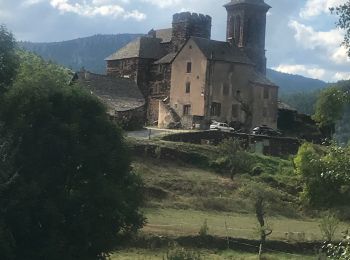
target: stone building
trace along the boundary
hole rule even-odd
[[[75,82],[86,88],[91,94],[95,96],[104,103],[107,109],[107,112],[111,119],[116,121],[125,129],[131,130],[143,127],[145,120],[145,115],[146,111],[145,104],[145,100],[143,96],[135,82],[131,80],[91,73],[87,71],[83,70],[74,75],[73,82]]]
[[[212,20],[210,16],[193,13],[178,13],[173,16],[172,28],[159,30],[151,30],[147,35],[132,42],[107,58],[107,75],[135,80],[146,100],[148,123],[157,123],[159,127],[168,127],[181,126],[185,128],[189,128],[195,125],[202,128],[207,128],[211,121],[225,121],[248,129],[263,124],[273,127],[277,127],[277,107],[278,87],[266,78],[265,36],[266,26],[266,14],[270,7],[262,0],[233,0],[225,6],[227,12],[227,42],[211,40],[211,26]]]

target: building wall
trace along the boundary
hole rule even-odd
[[[171,64],[152,64],[150,72],[150,80],[149,84],[150,90],[148,106],[147,121],[151,124],[158,121],[159,111],[159,101],[162,101],[170,97],[170,90],[171,84],[170,86],[171,76]]]
[[[254,83],[253,88],[253,95],[254,99],[253,106],[253,127],[263,125],[269,126],[273,128],[277,128],[278,106],[277,102],[278,100],[278,87],[258,85]]]
[[[205,95],[207,64],[207,60],[194,42],[191,39],[182,50],[173,62],[172,67],[170,98],[170,105],[180,117],[184,117],[184,106],[191,105],[189,115],[194,116],[205,116]],[[191,62],[191,73],[187,73],[187,63]],[[189,93],[186,93],[186,84],[190,81],[190,89]]]
[[[252,66],[241,64],[236,64],[218,61],[212,61],[210,65],[210,81],[208,85],[209,98],[207,104],[207,115],[210,119],[222,122],[236,122],[234,121],[244,122],[245,118],[245,114],[242,110],[241,102],[252,104],[252,90],[249,82],[249,78],[251,74]],[[220,116],[216,116],[212,114],[212,109],[213,103],[221,104]],[[233,111],[235,105],[238,110],[235,114]]]

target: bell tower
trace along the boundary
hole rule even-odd
[[[266,75],[265,39],[266,27],[266,14],[271,7],[264,2],[264,0],[231,0],[231,2],[225,5],[228,14],[227,19],[227,41],[238,46],[239,48],[243,49],[248,56],[256,65],[256,69],[260,72]]]

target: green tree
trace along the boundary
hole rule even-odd
[[[345,101],[344,96],[344,92],[336,86],[333,86],[326,89],[321,92],[316,103],[314,119],[319,123],[320,127],[328,127],[332,126],[334,128],[335,123],[342,118],[344,105]]]
[[[220,151],[222,155],[222,159],[226,162],[228,169],[229,167],[231,179],[233,179],[234,175],[240,172],[249,172],[251,168],[251,162],[249,154],[245,151],[241,141],[236,139],[230,138],[222,141],[219,145],[219,151]]]
[[[328,147],[320,147],[309,143],[305,143],[300,148],[298,154],[295,159],[296,173],[300,175],[303,181],[304,185],[302,196],[303,201],[313,206],[320,207],[347,203],[349,196],[349,191],[348,187],[350,183],[350,147],[343,148],[333,144]]]
[[[53,64],[46,63],[41,59],[29,54],[21,53],[23,61],[16,81],[11,89],[7,91],[0,106],[0,133],[3,141],[0,147],[1,164],[8,165],[0,180],[0,226],[4,226],[0,235],[0,250],[3,236],[8,242],[9,253],[0,252],[0,259],[37,259],[64,260],[82,259],[86,260],[105,259],[108,254],[116,245],[119,235],[131,231],[135,231],[143,225],[144,220],[139,211],[142,201],[142,184],[139,177],[133,174],[130,169],[130,161],[120,128],[108,120],[105,107],[95,98],[77,86],[68,86],[68,71]]]
[[[331,11],[339,16],[339,20],[337,24],[338,27],[346,31],[343,44],[345,45],[348,50],[348,54],[350,57],[350,0],[347,1],[347,2],[342,5],[332,8],[331,7]]]
[[[3,92],[10,86],[14,79],[16,74],[19,62],[18,58],[16,54],[16,42],[12,34],[8,31],[4,25],[0,25],[0,94]]]

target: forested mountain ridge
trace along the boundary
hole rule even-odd
[[[283,94],[288,94],[304,92],[312,92],[326,87],[327,83],[323,81],[316,79],[309,78],[299,75],[289,74],[277,71],[271,69],[267,69],[267,76],[268,78],[279,86],[280,86],[280,93]]]
[[[97,35],[68,41],[48,43],[19,42],[19,45],[26,50],[33,52],[41,56],[46,60],[51,60],[61,65],[63,65],[76,71],[81,69],[83,67],[92,72],[99,73],[105,73],[105,58],[131,41],[140,36],[140,34],[118,34],[116,35]],[[288,74],[268,69],[267,72],[267,77],[279,86],[280,86],[280,94],[288,94],[300,92],[309,92],[326,87],[326,83],[322,81],[308,78],[297,75]]]
[[[59,42],[45,43],[19,42],[19,46],[26,50],[36,53],[46,60],[50,60],[73,70],[78,71],[83,67],[92,72],[99,73],[104,73],[106,65],[104,60],[105,58],[131,41],[140,36],[139,34],[118,34],[116,35],[98,35],[66,41]]]

